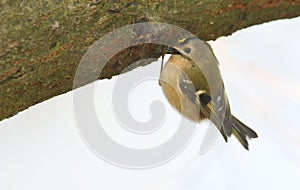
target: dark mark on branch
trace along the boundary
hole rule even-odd
[[[23,71],[22,68],[20,68],[14,73],[8,76],[4,79],[0,81],[0,85],[2,85],[12,80],[20,78],[26,74],[34,70],[33,67],[34,66],[30,66],[25,69]]]

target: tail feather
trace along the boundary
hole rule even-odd
[[[244,147],[245,149],[249,150],[249,145],[247,139],[256,138],[258,137],[257,133],[253,130],[244,124],[240,121],[234,116],[232,114],[231,123],[232,121],[233,133],[234,135]]]
[[[249,145],[247,140],[245,136],[241,133],[234,127],[233,128],[233,135],[235,136],[245,149],[249,150]]]
[[[249,139],[253,138],[257,138],[258,136],[256,132],[250,128],[240,121],[234,116],[232,114],[232,122],[236,124],[235,125],[241,126],[240,127],[241,129],[246,135]]]

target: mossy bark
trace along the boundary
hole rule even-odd
[[[213,40],[221,36],[225,36],[243,28],[273,20],[296,17],[300,15],[300,2],[295,0],[197,0],[180,1],[176,0],[169,1],[165,0],[105,0],[88,2],[81,0],[49,0],[41,1],[29,0],[25,1],[9,0],[3,0],[0,5],[0,120],[11,116],[37,103],[71,90],[76,69],[83,55],[92,44],[106,33],[125,25],[146,21],[168,23],[184,28],[204,40]],[[149,57],[160,57],[160,46],[153,44],[147,44],[126,49],[110,61],[111,65],[122,58],[122,69],[135,61]],[[121,69],[115,67],[108,67],[99,78],[108,78],[119,73]],[[127,56],[130,52],[131,56]]]

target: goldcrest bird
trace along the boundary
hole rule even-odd
[[[167,62],[162,69],[159,82],[166,97],[170,104],[174,107],[184,116],[192,121],[199,122],[204,119],[210,119],[214,125],[218,128],[225,140],[233,134],[247,151],[249,147],[247,139],[256,138],[258,137],[255,131],[254,131],[248,127],[231,114],[230,108],[224,85],[219,68],[217,60],[209,44],[195,37],[188,37],[186,38],[182,38],[175,43],[173,47],[169,47],[166,53],[170,53],[172,54]]]

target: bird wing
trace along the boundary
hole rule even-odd
[[[197,89],[193,83],[189,78],[187,75],[183,74],[178,78],[178,83],[181,90],[183,94],[185,94],[188,98],[188,99],[200,107],[200,112],[213,122],[220,131],[222,134],[225,140],[227,141],[227,137],[231,136],[232,132],[231,117],[230,107],[228,101],[227,94],[226,96],[224,85],[223,85],[219,94],[216,99],[217,100],[213,100],[210,95],[203,90],[199,89]]]
[[[225,135],[228,137],[230,137],[232,133],[231,114],[230,108],[227,96],[225,91],[224,84],[222,84],[222,87],[218,95],[215,100],[213,100],[207,105],[211,111],[214,116],[220,119],[218,119],[218,123],[215,123],[222,133],[224,133],[223,136]]]
[[[196,92],[198,91],[191,80],[190,79],[187,75],[183,73],[184,74],[181,74],[178,78],[178,83],[180,88],[184,95],[185,94],[188,98],[188,99],[194,103],[195,103],[197,99]]]

